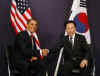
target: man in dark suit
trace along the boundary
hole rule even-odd
[[[45,70],[44,67],[45,69],[44,64],[44,60],[42,56],[41,58],[40,51],[41,50],[37,49],[37,48],[35,40],[36,40],[34,36],[33,35],[34,32],[37,32],[38,23],[36,19],[30,19],[29,21],[28,19],[27,26],[26,30],[21,32],[16,36],[15,43],[14,42],[15,46],[15,55],[14,53],[15,61],[15,67],[22,72],[22,76],[31,76],[32,73],[33,75],[34,76],[43,76],[41,75],[46,76],[44,75],[45,71],[44,73]],[[44,51],[43,49],[42,51]]]
[[[61,76],[72,76],[72,73],[73,69],[78,68],[81,70],[86,69],[87,65],[88,67],[88,62],[89,50],[90,50],[86,41],[85,37],[76,33],[76,26],[75,22],[71,21],[69,21],[65,23],[65,32],[67,32],[67,33],[66,37],[65,35],[61,36],[61,41],[60,39],[54,48],[50,50],[49,55],[51,55],[59,53],[59,50],[60,52],[61,48],[64,48],[63,52],[64,64],[63,71]],[[83,73],[82,75],[84,76]]]

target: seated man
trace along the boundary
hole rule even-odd
[[[59,76],[72,76],[72,72],[74,68],[79,68],[80,70],[84,70],[88,65],[88,60],[90,48],[89,48],[87,43],[85,37],[76,33],[76,23],[72,21],[69,21],[65,23],[65,31],[67,32],[67,36],[63,35],[56,45],[53,49],[48,49],[50,50],[49,52],[49,56],[50,54],[52,55],[58,53],[60,53],[58,52],[62,49],[60,48],[64,48],[63,52],[64,64],[62,75]],[[48,54],[48,52],[45,52],[45,54]],[[82,75],[84,76],[83,73]],[[45,50],[47,50],[46,48]]]
[[[14,53],[15,60],[15,65],[17,66],[14,66],[22,72],[22,75],[20,76],[30,76],[32,71],[33,75],[34,76],[42,76],[42,75],[45,76],[43,73],[44,73],[44,63],[43,58],[40,53],[40,49],[37,48],[36,41],[34,33],[37,32],[38,23],[36,19],[30,19],[29,21],[28,19],[27,26],[26,30],[19,33],[16,37],[14,45],[15,47],[15,55]]]

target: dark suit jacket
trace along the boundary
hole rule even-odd
[[[63,46],[64,48],[63,54],[64,60],[65,62],[79,59],[80,60],[84,59],[88,59],[89,54],[89,50],[90,50],[86,41],[85,37],[81,35],[77,34],[75,34],[74,45],[72,49],[71,44],[69,41],[69,36],[63,36],[65,35],[61,36],[61,38],[53,49],[52,48],[50,54],[53,55],[57,55],[55,54],[59,53],[60,50]]]
[[[29,35],[27,31],[23,31],[17,35],[14,43],[15,45],[14,44],[15,50],[15,55],[14,53],[15,57],[15,60],[16,64],[24,64],[24,62],[29,62],[29,58],[30,59],[33,57],[31,56],[38,57],[38,61],[40,58],[40,51],[35,49],[32,49],[32,42]]]

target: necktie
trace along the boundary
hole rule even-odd
[[[70,37],[69,40],[69,42],[71,43],[72,49],[73,47],[73,40],[72,39],[74,38]]]
[[[32,49],[36,50],[35,38],[32,34],[31,36],[32,45]]]
[[[36,51],[36,48],[35,37],[33,37],[34,48]]]

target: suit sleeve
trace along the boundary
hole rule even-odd
[[[84,59],[87,59],[88,61],[90,49],[85,37],[83,35],[81,39],[82,41],[81,40],[82,46],[82,48],[85,53],[84,54]]]
[[[30,58],[31,57],[33,56],[40,57],[40,51],[38,50],[32,50],[32,48],[28,48],[27,46],[27,42],[25,40],[22,35],[19,35],[16,37],[15,44],[17,47],[18,48],[19,48],[23,55]],[[34,51],[34,52],[33,53],[33,51]]]
[[[60,37],[60,38],[57,42],[55,46],[51,49],[50,50],[50,54],[48,55],[57,55],[61,49],[62,47],[63,49],[65,39],[64,35],[63,37]]]

